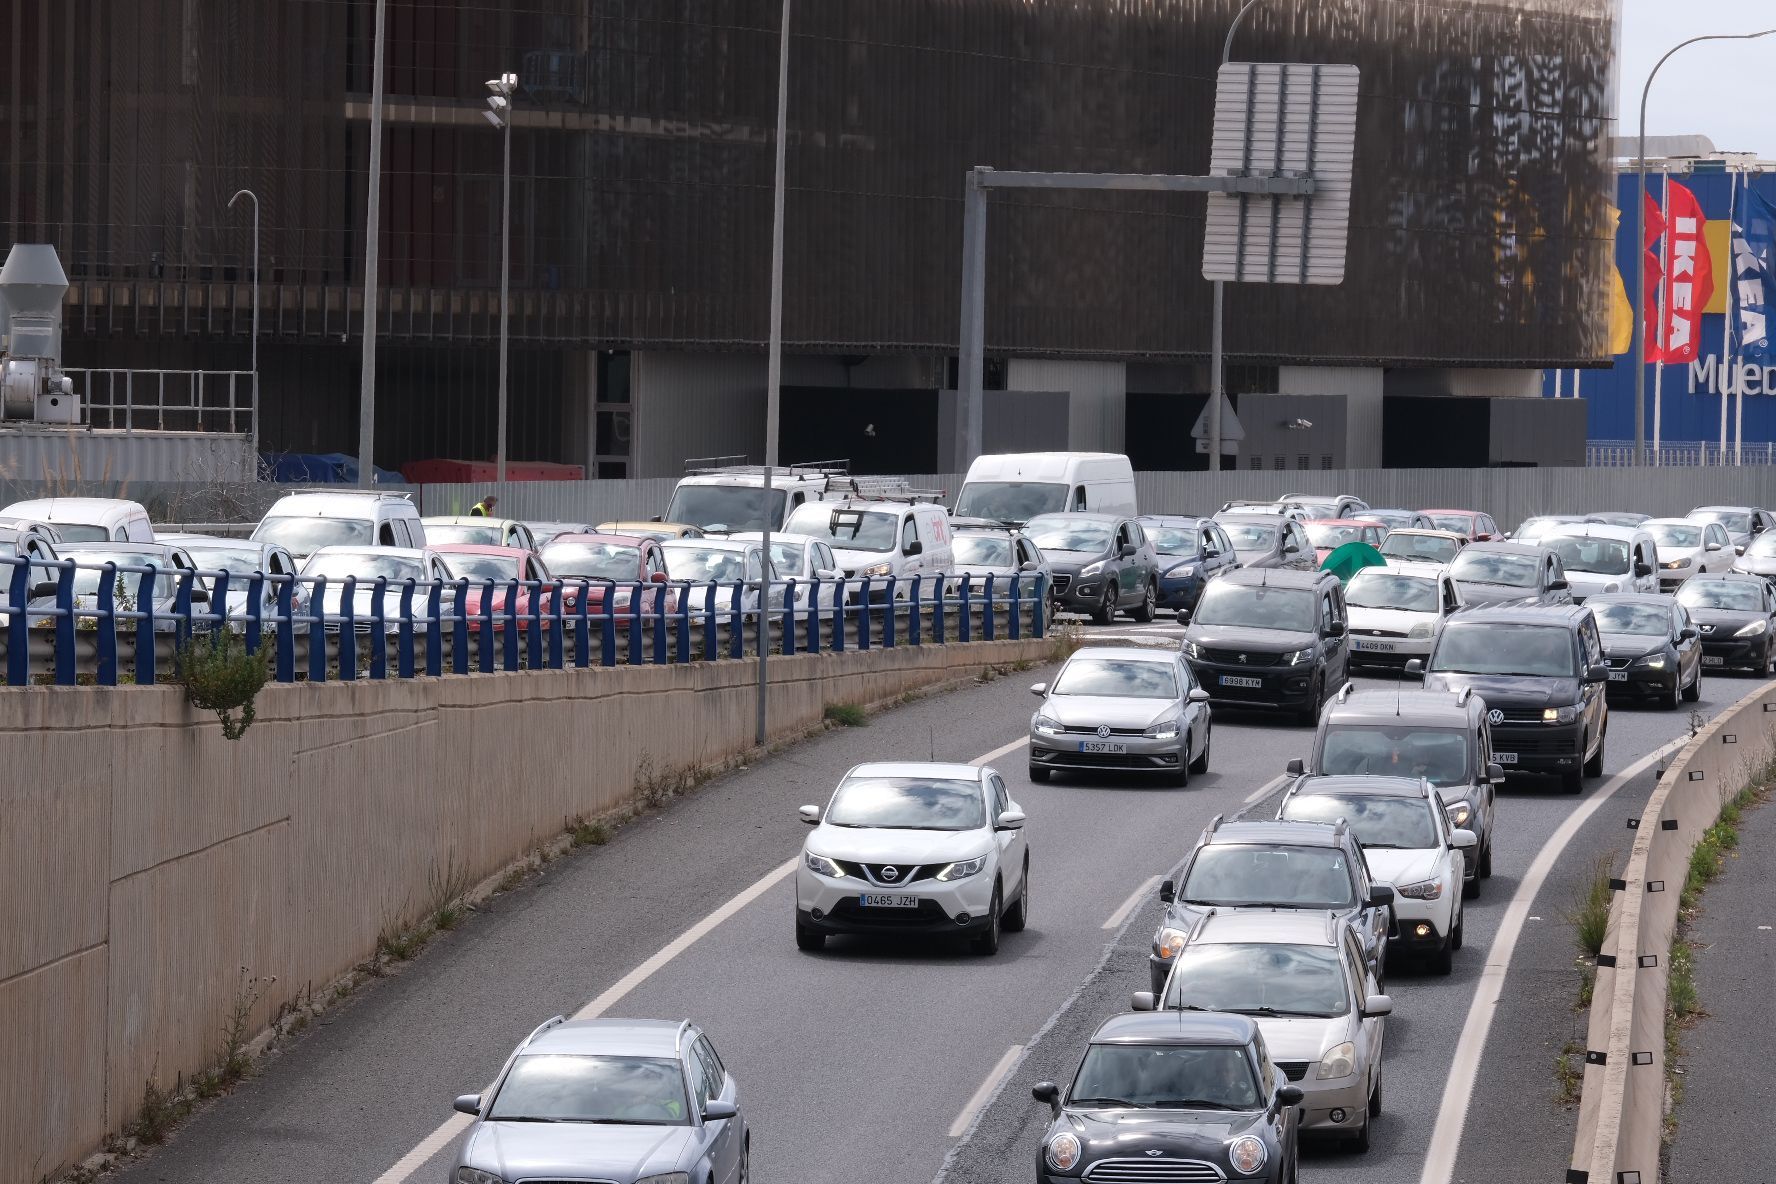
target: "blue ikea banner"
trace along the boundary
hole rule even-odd
[[[1748,186],[1740,190],[1733,211],[1733,338],[1739,357],[1748,361],[1771,362],[1776,349],[1772,344],[1770,317],[1776,310],[1776,208]]]

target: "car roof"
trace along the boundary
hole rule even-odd
[[[1180,1010],[1161,1011],[1128,1013],[1111,1017],[1102,1024],[1092,1036],[1091,1043],[1162,1044],[1245,1046],[1253,1042],[1258,1027],[1250,1017],[1226,1012],[1196,1012]]]
[[[1636,537],[1648,533],[1638,525],[1628,526],[1589,522],[1561,523],[1541,538],[1597,538],[1615,541],[1632,542]]]
[[[978,781],[982,779],[985,766],[954,762],[916,761],[879,761],[858,764],[848,771],[846,777],[924,777],[938,780]]]
[[[1284,568],[1242,568],[1222,572],[1216,580],[1252,587],[1284,587],[1313,588],[1328,580],[1337,578],[1333,573],[1317,569],[1312,571]]]
[[[695,549],[702,550],[719,550],[733,552],[744,552],[761,545],[755,541],[736,540],[728,536],[710,538],[680,538],[661,540],[660,544],[663,549],[682,551]],[[831,503],[808,503],[826,505]]]
[[[600,1054],[671,1058],[677,1057],[682,1022],[639,1019],[601,1019],[571,1020],[553,1026],[535,1036],[521,1051],[520,1055],[558,1054],[577,1055]]]
[[[958,531],[977,531],[990,533],[1009,534],[1018,533],[1016,529],[998,520],[971,516],[959,517],[952,516],[950,520],[951,526]]]
[[[1323,793],[1360,794],[1418,799],[1428,797],[1427,783],[1416,777],[1385,775],[1310,775],[1298,779],[1292,789],[1297,796],[1310,796]]]
[[[262,551],[266,549],[284,549],[281,544],[268,541],[181,532],[163,533],[157,532],[155,541],[189,547],[195,546],[209,549],[228,548],[246,551]]]
[[[1178,660],[1180,652],[1173,649],[1164,649],[1153,647],[1096,645],[1086,644],[1069,657],[1068,661],[1086,657],[1141,661],[1168,662]]]
[[[123,499],[84,497],[53,497],[19,501],[6,506],[4,511],[8,516],[37,519],[54,524],[59,517],[65,523],[69,514],[108,516],[125,516],[146,512],[139,502]]]
[[[1691,514],[1712,511],[1725,511],[1745,513],[1749,514],[1758,512],[1760,508],[1746,505],[1706,505],[1694,507],[1690,512]]]
[[[1642,527],[1655,525],[1684,526],[1694,526],[1701,525],[1686,517],[1653,517],[1641,523]]]
[[[1342,837],[1335,824],[1302,821],[1250,820],[1224,823],[1210,833],[1209,840],[1211,844],[1268,844],[1301,846],[1334,847],[1342,845]]]
[[[483,544],[452,544],[440,543],[429,547],[437,553],[447,555],[470,555],[494,557],[522,558],[534,554],[528,548]]]
[[[1480,606],[1467,609],[1450,620],[1451,624],[1485,622],[1569,626],[1578,625],[1591,611],[1583,605],[1514,605]]]
[[[1205,919],[1189,939],[1191,945],[1236,944],[1282,944],[1332,947],[1337,944],[1338,928],[1331,912],[1306,909],[1235,909],[1214,912]]]
[[[1481,511],[1459,508],[1428,508],[1418,511],[1425,514],[1463,514],[1477,516],[1482,515]]]
[[[656,541],[642,536],[614,533],[576,533],[557,535],[542,545],[544,550],[562,543],[608,542],[630,547],[638,547],[649,541]],[[703,541],[701,540],[684,540],[688,541]]]
[[[319,548],[310,554],[309,560],[322,555],[350,555],[374,557],[395,557],[417,561],[434,548],[400,548],[388,546],[366,545],[330,545]]]
[[[1403,527],[1391,531],[1388,537],[1403,536],[1411,537],[1422,536],[1431,536],[1460,541],[1468,537],[1460,533],[1437,528]]]
[[[1540,557],[1550,550],[1540,542],[1522,542],[1506,540],[1486,540],[1471,542],[1465,550],[1471,552],[1531,555]]]
[[[1586,597],[1586,606],[1591,607],[1600,603],[1610,604],[1621,603],[1664,607],[1668,609],[1674,607],[1677,603],[1674,595],[1653,593],[1604,593]]]
[[[1168,527],[1183,528],[1190,528],[1195,527],[1214,520],[1208,517],[1185,515],[1139,515],[1136,520],[1141,523]]]
[[[1030,521],[1058,519],[1065,521],[1092,522],[1111,525],[1123,520],[1124,515],[1083,511],[1061,511],[1041,514],[1034,517]]]
[[[781,543],[805,546],[810,543],[821,541],[832,543],[830,539],[822,540],[810,535],[774,531],[770,534],[773,544]],[[729,540],[743,542],[763,542],[763,532],[747,531],[749,532],[737,532],[724,536]],[[700,541],[698,540],[674,540],[678,541]]]
[[[520,520],[502,517],[462,514],[464,515],[438,515],[421,517],[421,522],[425,525],[525,525]]]
[[[1712,581],[1757,584],[1763,584],[1767,582],[1765,577],[1751,573],[1733,572],[1718,572],[1714,573],[1698,573],[1685,581],[1686,584],[1697,581]]]
[[[1363,527],[1374,527],[1377,523],[1354,518],[1332,518],[1328,519],[1310,519],[1303,525],[1329,525]]]
[[[57,552],[64,556],[86,552],[113,552],[155,554],[184,549],[182,544],[158,541],[153,542],[92,540],[58,544]]]
[[[1348,696],[1334,699],[1327,709],[1327,722],[1386,722],[1397,719],[1418,723],[1434,721],[1464,726],[1471,712],[1478,709],[1471,701],[1465,702],[1455,693],[1416,688],[1395,690],[1390,688],[1354,692]]]
[[[1428,578],[1436,578],[1447,573],[1447,565],[1429,561],[1400,560],[1386,565],[1360,569],[1352,574],[1352,580],[1368,571]]]

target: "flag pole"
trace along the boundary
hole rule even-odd
[[[1730,261],[1726,281],[1726,297],[1723,309],[1723,339],[1722,364],[1735,378],[1735,397],[1734,462],[1736,466],[1742,465],[1744,377],[1738,375],[1732,352],[1732,338],[1734,283],[1733,265]],[[1733,208],[1736,204],[1740,172],[1729,169],[1731,177],[1729,204],[1729,262],[1732,255]]]
[[[1666,334],[1666,296],[1669,261],[1667,250],[1670,237],[1669,218],[1669,170],[1661,169],[1660,204],[1667,220],[1660,234],[1659,251],[1659,266],[1660,272],[1655,299],[1656,314],[1655,335],[1652,352],[1656,355],[1654,364],[1653,451],[1652,464],[1659,464],[1662,435],[1662,378],[1665,367],[1663,353]]]

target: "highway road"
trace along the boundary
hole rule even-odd
[[[553,1013],[695,1017],[737,1077],[754,1132],[753,1163],[758,1180],[814,1184],[843,1162],[885,1181],[1028,1181],[1045,1108],[1028,1097],[1035,1080],[1070,1076],[1086,1035],[1146,983],[1144,955],[1159,912],[1154,885],[1175,867],[1211,816],[1272,805],[1286,758],[1306,752],[1310,730],[1259,715],[1217,712],[1211,772],[1183,790],[1133,781],[1029,783],[1022,746],[1037,670],[908,704],[859,728],[832,731],[722,779],[617,833],[610,844],[558,861],[535,883],[495,899],[401,974],[333,1012],[256,1078],[191,1122],[170,1146],[123,1172],[123,1181],[443,1182],[458,1126],[449,1101],[488,1083],[517,1040]],[[1518,1178],[1560,1179],[1570,1147],[1572,1117],[1556,1106],[1553,1055],[1583,1020],[1570,1007],[1578,983],[1566,910],[1596,851],[1626,849],[1624,818],[1636,812],[1652,784],[1652,754],[1689,731],[1689,713],[1613,709],[1606,776],[1575,799],[1542,784],[1508,785],[1500,801],[1493,878],[1467,912],[1467,943],[1448,979],[1389,968],[1392,999],[1384,1114],[1367,1156],[1318,1149],[1304,1158],[1303,1178],[1383,1183],[1494,1180],[1503,1164]],[[834,940],[823,955],[795,950],[789,873],[805,833],[795,807],[824,800],[846,767],[863,760],[932,757],[993,763],[1028,813],[1033,887],[1030,929],[1007,936],[997,958],[918,943]],[[1699,709],[1706,717],[1752,688],[1750,680],[1707,679]],[[1088,629],[1090,636],[1176,641],[1176,625]],[[1498,1007],[1471,1007],[1483,980]]]

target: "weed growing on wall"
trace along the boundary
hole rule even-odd
[[[225,739],[239,741],[255,719],[254,699],[271,676],[271,647],[261,647],[258,653],[248,653],[244,636],[224,630],[206,637],[195,637],[176,651],[177,679],[184,685],[188,701],[201,710],[215,711],[220,721]]]

